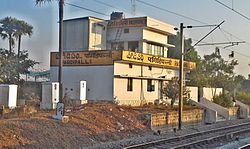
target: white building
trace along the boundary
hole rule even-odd
[[[169,80],[173,77],[178,76],[179,60],[167,58],[167,49],[174,45],[168,44],[168,36],[176,34],[173,26],[157,20],[148,17],[130,18],[126,19],[121,16],[113,14],[112,20],[104,20],[92,17],[88,17],[68,20],[64,20],[64,56],[63,61],[64,65],[63,70],[63,92],[69,99],[76,100],[80,98],[76,96],[79,91],[78,87],[81,80],[87,80],[87,100],[94,100],[116,101],[120,104],[124,104],[139,105],[146,102],[154,102],[154,100],[163,98],[161,91],[165,81]],[[52,51],[51,56],[51,81],[57,81],[58,65],[58,53]],[[195,63],[185,62],[185,69],[191,69],[195,68]]]

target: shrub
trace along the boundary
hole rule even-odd
[[[236,99],[244,103],[245,104],[250,105],[250,93],[242,91],[238,91],[240,92],[237,92],[236,97]]]
[[[224,93],[222,94],[218,95],[220,96],[216,96],[213,98],[213,102],[224,107],[232,107],[233,105],[233,99],[228,93]]]

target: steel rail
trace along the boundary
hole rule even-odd
[[[230,134],[226,134],[218,135],[213,137],[205,138],[207,139],[198,140],[194,142],[188,143],[181,145],[170,148],[173,149],[177,149],[188,148],[192,146],[203,145],[206,143],[208,144],[209,142],[216,141],[219,139],[225,139],[225,140],[230,138],[234,138],[232,137],[243,133],[245,133],[250,132],[250,128],[246,128],[248,129],[245,129],[229,133]]]
[[[174,142],[172,143],[182,140],[194,137],[201,136],[206,134],[210,134],[216,132],[228,130],[235,128],[241,127],[245,126],[250,125],[250,122],[243,122],[245,123],[231,125],[229,126],[222,127],[209,130],[202,131],[188,134],[175,137],[173,137],[165,139],[161,139],[148,142],[137,144],[125,147],[122,149],[132,149],[137,148],[152,147],[156,145],[164,144]],[[231,133],[233,133],[232,131]]]

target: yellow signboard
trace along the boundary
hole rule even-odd
[[[113,64],[113,61],[121,59],[121,51],[108,51],[104,50],[102,51],[97,51],[79,52],[64,52],[63,55],[63,65],[66,66],[75,66],[92,65],[109,65]],[[52,52],[51,55],[51,60],[50,65],[53,66],[58,66],[59,64],[59,53],[57,52]]]
[[[142,53],[138,53],[130,51],[123,51],[122,56],[122,60],[130,61],[135,62],[143,63],[148,64],[152,64],[164,66],[174,68],[179,68],[179,60],[177,59],[166,58],[157,56],[144,54]],[[191,62],[186,62],[185,60],[184,64],[184,68],[189,69],[194,69],[196,67],[195,63]]]
[[[140,53],[129,51],[116,51],[102,50],[100,51],[96,51],[76,52],[64,52],[63,55],[63,65],[66,66],[75,66],[96,65],[111,65],[115,62],[113,61],[118,61],[122,60],[127,61],[141,63],[153,65],[163,66],[171,68],[179,68],[179,60],[177,59],[166,58],[157,56]],[[53,66],[58,66],[59,64],[59,53],[57,52],[53,52],[52,51],[50,61],[51,59],[50,65]],[[185,60],[184,64],[184,68],[187,69],[194,69],[196,65],[192,62],[186,62]]]

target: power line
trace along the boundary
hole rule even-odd
[[[200,21],[196,19],[194,19],[190,17],[180,14],[177,13],[166,9],[160,7],[146,2],[140,1],[142,0],[136,0],[139,2],[152,7],[166,12],[182,17],[193,21],[198,22],[202,24],[208,24],[208,23]],[[220,29],[229,35],[230,35],[235,38],[241,41],[243,41],[243,40],[229,32],[224,29],[220,28]],[[240,55],[245,55],[240,53],[238,53],[240,52],[234,52],[237,53]],[[249,43],[245,41],[246,44],[250,46],[250,45]],[[227,40],[229,39],[225,37]]]
[[[102,15],[107,16],[108,16],[110,15],[106,14],[96,11],[90,9],[77,5],[65,2],[65,4],[69,5],[70,6],[82,9],[92,12]]]
[[[235,38],[242,41],[242,39],[236,36],[229,32],[224,29],[221,29],[222,31]],[[245,41],[246,44],[250,46],[250,43],[249,43]]]
[[[225,44],[238,45],[240,43],[246,43],[243,41],[236,41],[234,42],[219,42],[205,43],[198,44],[195,46],[203,46],[216,45],[221,45]]]
[[[250,18],[249,18],[245,15],[244,15],[241,13],[233,9],[233,6],[232,8],[223,3],[218,0],[215,0],[216,2],[220,4],[234,12],[246,19],[249,20],[250,20]]]
[[[141,1],[142,0],[137,0],[137,1],[149,6],[150,6],[154,8],[162,10],[175,15],[188,19],[202,24],[210,24],[196,19],[190,18],[192,17],[185,16],[181,14],[179,14],[175,12],[168,10],[165,9],[155,5],[145,2]],[[241,39],[240,38],[236,36],[231,33],[230,33],[224,29],[220,28],[222,30],[228,34],[239,40],[243,40]],[[250,45],[250,44],[246,42],[246,44]]]
[[[101,1],[99,0],[92,0],[94,1],[108,7],[118,9],[116,10],[121,10],[127,12],[125,9],[122,9],[109,4]]]
[[[195,46],[210,46],[222,44],[236,43],[236,42],[232,42],[218,43],[214,43],[200,42],[204,44],[199,44]],[[236,51],[228,49],[224,47],[220,46],[215,46],[221,49],[229,51],[233,51],[239,55],[249,58],[250,58],[250,56]],[[191,40],[198,41],[197,39],[193,39]],[[239,43],[244,43],[242,42],[237,42]]]
[[[115,8],[116,9],[127,13],[133,15],[130,11],[120,8],[117,7],[108,3],[105,3],[99,0],[93,0],[96,2],[104,5],[105,6],[112,8]],[[151,21],[159,24],[166,25],[166,24],[152,20]]]
[[[149,3],[141,1],[142,0],[136,0],[139,2],[152,7],[159,9],[163,11],[165,11],[169,13],[171,13],[178,16],[188,19],[193,21],[198,22],[202,24],[209,24],[204,22],[185,16],[171,11],[170,11],[159,7]],[[99,14],[106,16],[110,16],[107,14],[106,14],[96,11],[80,6],[73,4],[65,2],[65,4],[78,8],[93,12]],[[93,0],[104,5],[111,8],[115,8],[119,10],[122,10],[121,8],[118,8],[114,6],[107,3],[105,3],[101,1],[97,0]],[[220,28],[221,30],[237,39],[242,41],[242,39],[240,39],[240,38],[236,36],[231,33],[230,33],[224,29]],[[250,56],[246,55],[243,54],[239,52],[234,52],[242,56],[244,56],[250,58]],[[130,14],[131,14],[131,13],[123,9],[123,12],[124,11]],[[244,42],[249,45],[250,45],[248,42]],[[225,50],[232,51],[232,50],[225,49]],[[158,21],[157,23],[159,23]],[[203,43],[205,43],[204,41]]]
[[[225,21],[223,21],[213,29],[202,38],[197,42],[193,45],[193,47],[197,45],[197,44],[203,40],[215,30],[221,26]]]
[[[198,22],[202,24],[207,24],[207,23],[197,20],[187,16],[174,12],[160,7],[149,3],[145,2],[141,0],[135,0],[145,5],[147,5],[155,8],[169,13],[176,15],[180,17],[182,17],[193,21]]]

